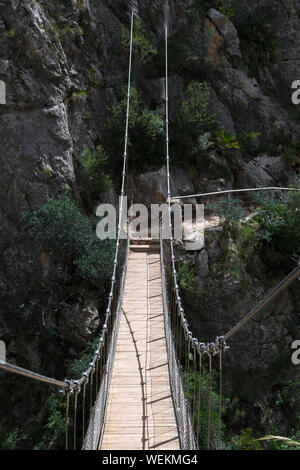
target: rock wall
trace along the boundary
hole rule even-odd
[[[102,318],[94,300],[79,297],[72,318],[62,310],[58,314],[56,329],[58,336],[55,341],[47,339],[37,342],[43,323],[40,317],[22,342],[17,320],[23,315],[19,308],[29,301],[28,296],[44,269],[41,255],[36,247],[26,240],[21,215],[23,211],[35,209],[52,196],[67,190],[82,205],[73,161],[86,147],[93,148],[103,141],[104,123],[109,107],[119,102],[121,85],[126,84],[128,50],[121,42],[122,25],[129,26],[131,3],[135,4],[137,13],[151,41],[160,51],[163,43],[165,15],[169,26],[170,47],[183,44],[183,53],[170,53],[170,112],[174,116],[184,95],[185,86],[192,80],[206,80],[212,88],[210,110],[216,112],[219,125],[235,135],[245,131],[258,132],[263,152],[255,156],[241,151],[222,156],[210,151],[209,165],[188,171],[172,167],[173,191],[185,193],[243,186],[289,184],[297,180],[296,170],[282,162],[278,143],[275,156],[270,150],[274,136],[281,132],[296,142],[300,137],[299,110],[291,105],[291,83],[300,77],[299,49],[300,1],[294,0],[293,5],[273,0],[233,2],[235,13],[231,20],[215,8],[222,2],[207,1],[201,9],[194,1],[162,0],[126,2],[118,0],[67,0],[63,2],[40,0],[7,0],[0,5],[0,79],[7,84],[7,105],[0,105],[0,257],[0,338],[8,342],[8,357],[19,364],[63,377],[72,361],[86,345]],[[228,361],[228,366],[241,370],[258,367],[265,369],[282,353],[281,340],[285,340],[288,348],[299,309],[298,289],[293,287],[264,318],[256,321],[240,335]],[[235,321],[263,292],[269,283],[255,285],[242,298],[238,289],[229,278],[220,285],[211,277],[211,266],[218,260],[218,241],[195,256],[193,262],[206,290],[220,292],[214,301],[207,299],[196,313],[186,298],[187,308],[192,322],[200,336],[221,333]],[[135,53],[133,83],[141,92],[145,103],[163,106],[164,86],[164,69],[159,61],[144,65]],[[158,169],[138,175],[130,175],[130,182],[135,202],[161,202],[165,200],[165,168]],[[247,33],[254,17],[264,29],[254,26],[252,40]],[[65,362],[61,363],[60,357],[50,365],[48,359],[54,352],[64,356]],[[109,198],[116,199],[115,191],[110,191]]]

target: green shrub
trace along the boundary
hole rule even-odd
[[[178,269],[178,279],[180,287],[184,290],[188,292],[192,292],[195,293],[197,288],[196,282],[196,278],[195,273],[192,267],[185,261],[181,264],[179,264]]]
[[[33,450],[46,450],[55,448],[56,449],[65,449],[65,425],[66,401],[65,396],[61,394],[56,390],[48,397],[45,403],[43,408],[43,412],[45,416],[45,425],[41,434],[41,441],[34,446]]]
[[[0,444],[0,449],[5,450],[15,450],[20,442],[27,439],[27,435],[21,433],[19,429],[20,428],[15,428],[15,430],[9,433],[4,437],[4,441]]]
[[[61,21],[57,23],[53,21],[51,24],[52,28],[46,28],[46,31],[49,35],[51,39],[60,41],[70,36],[72,37],[74,34],[82,36],[84,34],[82,28],[78,26],[72,26],[67,24],[66,25],[64,21]]]
[[[300,194],[297,192],[290,192],[286,201],[273,201],[269,198],[264,198],[263,204],[258,210],[255,220],[259,225],[258,235],[261,241],[269,245],[276,251],[280,253],[287,254],[300,253]]]
[[[182,128],[188,127],[188,132],[190,127],[197,136],[211,130],[211,126],[215,124],[215,115],[208,113],[208,105],[210,94],[210,88],[206,82],[192,82],[186,89],[187,100],[183,101],[179,114],[179,122]]]
[[[216,140],[216,144],[219,149],[221,151],[229,149],[240,149],[240,145],[238,140],[234,135],[229,132],[228,132],[223,129],[216,131],[215,136]]]
[[[142,106],[140,96],[136,90],[132,87],[131,93],[129,124],[129,139],[128,143],[131,166],[139,170],[143,169],[149,165],[161,165],[163,161],[164,135],[164,123],[160,111],[156,110],[151,110]],[[119,105],[115,106],[111,109],[111,114],[106,123],[106,145],[114,159],[115,165],[118,169],[122,167],[122,158],[124,151],[124,136],[126,116],[127,100],[127,89],[123,87],[123,98]]]
[[[210,144],[208,144],[210,135],[216,126],[215,119],[215,115],[210,113],[208,109],[210,94],[210,88],[206,82],[193,82],[186,88],[186,94],[187,98],[182,103],[175,123],[174,124],[175,128],[173,131],[174,139],[174,143],[172,151],[175,157],[181,161],[188,160],[194,155],[198,154],[202,147],[207,149]]]
[[[237,222],[245,216],[245,212],[238,199],[231,199],[224,197],[222,197],[213,202],[207,202],[204,209],[208,212],[212,212],[216,215],[221,218],[226,229],[231,230],[235,230]]]
[[[269,53],[274,57],[279,46],[279,42],[275,35],[273,27],[271,23],[271,19],[264,16],[258,9],[248,15],[240,29],[239,33],[242,40],[245,39],[249,43],[256,46],[256,50],[262,50]]]
[[[234,15],[235,14],[233,6],[233,1],[231,0],[221,0],[220,2],[219,11],[229,18],[232,18]]]
[[[252,260],[254,255],[257,253],[260,246],[259,240],[257,236],[257,231],[259,227],[257,223],[250,219],[246,222],[242,222],[239,228],[238,238],[237,242],[239,254],[241,259],[246,260],[244,261]]]
[[[210,381],[209,374],[205,367],[202,368],[201,382],[199,372],[184,372],[183,377],[184,377],[185,389],[187,399],[192,405],[194,394],[194,385],[196,385],[196,397],[199,397],[199,386],[200,388],[200,411],[197,406],[194,411],[193,420],[194,428],[197,429],[199,424],[199,449],[207,450],[208,442],[209,403],[211,400],[211,406],[210,449],[217,449],[218,447],[219,410],[219,394],[217,390],[218,386],[217,385],[215,375],[212,376],[212,388],[211,399],[210,396]],[[228,399],[223,399],[222,415],[225,411],[228,403]],[[221,420],[221,440],[223,441],[223,436],[224,424]],[[191,367],[193,367],[193,359],[191,354],[190,361]],[[224,447],[224,442],[221,441],[221,446]]]
[[[247,429],[243,430],[240,436],[237,436],[230,441],[230,445],[232,449],[239,450],[262,450],[262,446],[261,445],[253,435],[253,429],[251,428],[245,428]]]
[[[135,20],[134,27],[133,46],[134,50],[137,49],[140,55],[141,60],[144,64],[148,60],[150,56],[157,54],[157,50],[146,37],[146,33],[144,29],[143,29],[139,20]],[[122,26],[121,42],[124,46],[128,47],[130,43],[130,30]]]
[[[100,193],[108,190],[112,186],[112,182],[109,176],[104,172],[108,165],[108,156],[101,145],[98,145],[95,150],[85,149],[81,155],[77,159],[82,170],[83,182],[84,186],[89,188],[92,193],[96,196],[99,196]]]
[[[26,214],[25,218],[28,224],[28,235],[39,245],[40,249],[49,253],[53,261],[68,270],[71,274],[89,282],[98,284],[102,289],[107,287],[111,276],[115,242],[111,240],[100,241],[96,236],[95,221],[82,214],[74,202],[67,195],[63,195],[56,198],[52,198],[38,210]]]
[[[300,146],[300,142],[294,142],[290,141],[289,145],[283,146],[281,153],[281,157],[282,161],[286,162],[286,163],[291,165],[295,163],[297,159],[299,159]]]
[[[198,137],[198,146],[193,149],[193,153],[205,152],[206,151],[210,148],[214,146],[214,142],[211,140],[211,134],[210,132],[206,132]]]

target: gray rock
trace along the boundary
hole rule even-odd
[[[225,43],[226,49],[230,56],[235,57],[241,57],[241,53],[239,47],[239,40],[238,36],[237,31],[234,25],[228,18],[218,11],[214,9],[210,9],[207,14],[210,19],[215,25],[217,29],[223,38]]]
[[[241,166],[243,170],[243,181],[245,185],[254,187],[262,185],[267,186],[271,186],[283,184],[288,186],[297,182],[297,179],[295,174],[291,168],[287,168],[285,164],[280,157],[272,157],[264,154],[259,156],[248,162],[241,162]]]
[[[198,255],[196,259],[195,266],[195,271],[197,275],[201,278],[205,278],[209,273],[208,256],[206,249],[202,249]]]
[[[128,179],[128,192],[129,194],[133,193],[133,202],[142,202],[147,205],[154,203],[167,203],[167,189],[166,168],[162,167],[161,169],[144,173],[137,176],[130,176]],[[178,167],[172,167],[171,178],[171,196],[186,195],[193,194],[195,190],[192,182],[186,171]]]

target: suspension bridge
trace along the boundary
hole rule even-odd
[[[299,265],[225,334],[208,343],[200,342],[195,338],[187,322],[179,291],[172,222],[172,201],[188,197],[202,197],[221,194],[221,192],[172,197],[169,147],[168,74],[168,30],[165,26],[165,44],[166,78],[165,84],[166,154],[169,236],[168,240],[163,239],[161,226],[159,241],[149,238],[137,239],[131,236],[127,220],[127,240],[121,237],[123,214],[123,199],[126,194],[126,182],[128,163],[128,146],[134,19],[134,11],[132,11],[131,20],[127,105],[122,178],[116,246],[110,290],[104,323],[97,348],[87,369],[78,380],[59,380],[41,375],[6,362],[4,343],[0,344],[0,369],[56,386],[63,392],[66,402],[65,449],[102,450],[178,450],[194,450],[199,448],[200,434],[206,432],[207,449],[212,448],[212,390],[214,357],[217,357],[219,389],[218,435],[216,449],[221,447],[221,430],[223,378],[223,356],[233,335],[300,276]],[[204,367],[208,372],[208,395],[207,424],[204,430],[201,422],[203,400],[201,385]],[[223,193],[268,190],[274,192],[287,191],[291,188],[273,188],[230,190]],[[189,377],[193,377],[192,386],[188,383]]]

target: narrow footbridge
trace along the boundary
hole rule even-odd
[[[223,371],[223,356],[228,348],[227,343],[250,320],[300,276],[299,265],[258,303],[250,312],[245,315],[224,335],[216,337],[213,342],[200,342],[194,336],[188,324],[180,295],[171,208],[171,181],[169,147],[168,76],[168,31],[165,27],[166,80],[165,84],[166,185],[169,238],[163,237],[161,224],[158,239],[136,239],[136,234],[131,233],[127,218],[124,214],[123,203],[127,188],[128,147],[134,15],[132,10],[127,104],[122,179],[115,255],[113,260],[111,285],[105,317],[98,344],[88,367],[77,380],[58,380],[21,368],[6,361],[4,343],[0,341],[0,369],[56,386],[64,393],[66,415],[65,422],[65,449],[104,450],[124,449],[155,450],[191,450],[198,449],[201,442],[208,449],[221,447],[221,430]],[[212,386],[215,377],[219,382],[218,431],[212,429]],[[254,188],[250,191],[288,189],[284,188]],[[124,240],[124,219],[127,236]],[[205,388],[202,387],[205,368]],[[206,197],[204,193],[193,197]]]
[[[179,449],[180,445],[176,419],[170,386],[163,307],[159,242],[149,239],[131,243],[116,349],[108,399],[106,419],[101,447],[102,450],[113,449],[136,449],[143,450],[158,449]]]

